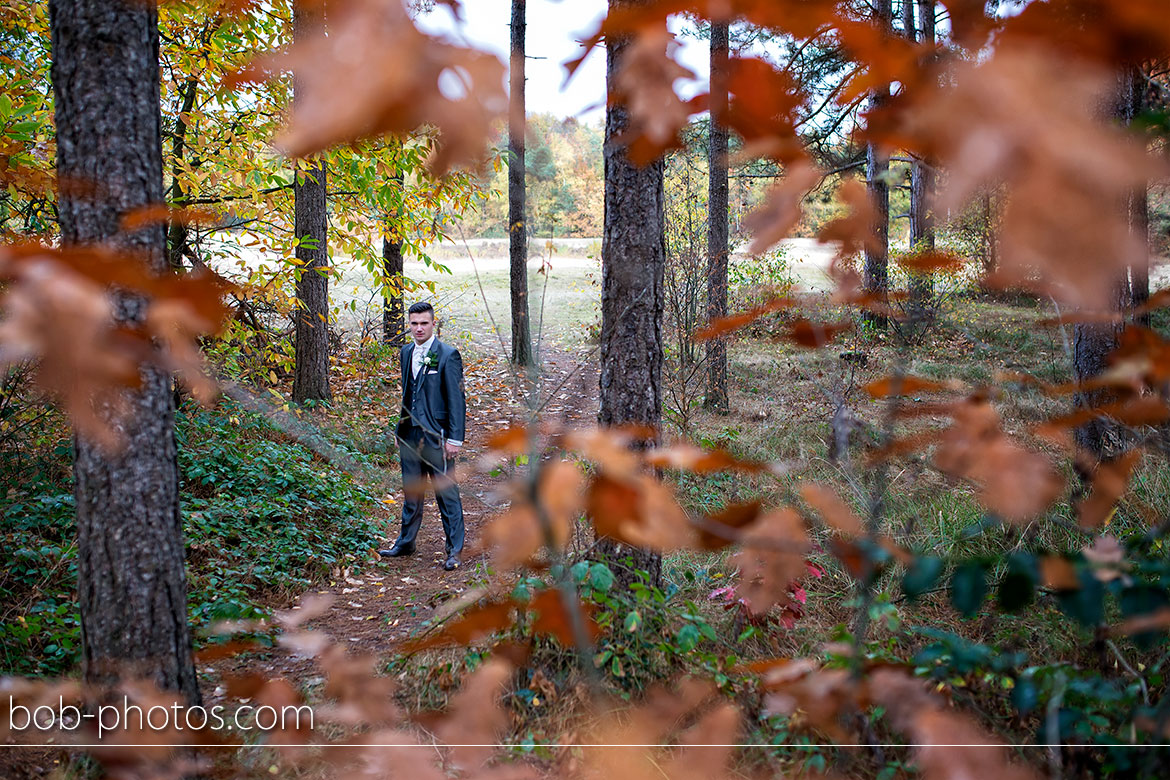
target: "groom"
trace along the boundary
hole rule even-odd
[[[436,339],[433,306],[421,301],[408,309],[408,323],[413,342],[402,349],[400,357],[403,393],[400,419],[396,432],[403,476],[404,500],[400,535],[391,549],[378,551],[382,557],[398,557],[413,554],[423,514],[424,476],[432,479],[446,537],[446,558],[444,569],[450,571],[459,567],[464,541],[464,521],[459,490],[452,478],[456,457],[463,443],[466,411],[461,356],[457,350]]]

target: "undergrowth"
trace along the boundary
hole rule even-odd
[[[212,411],[185,406],[176,417],[181,507],[187,551],[190,620],[195,630],[214,620],[261,616],[269,605],[301,591],[347,562],[364,556],[380,535],[371,518],[374,496],[346,474],[325,463],[259,416],[242,410],[226,398]],[[0,604],[0,667],[6,674],[53,675],[71,672],[80,658],[80,628],[76,595],[75,505],[70,474],[71,449],[64,430],[46,431],[38,453],[5,454],[0,466],[7,489],[7,508],[0,522]],[[359,463],[366,456],[349,452]]]

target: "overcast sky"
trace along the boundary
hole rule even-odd
[[[605,78],[605,53],[600,47],[591,54],[566,88],[562,91],[565,77],[564,62],[577,56],[581,49],[580,42],[595,31],[608,6],[605,0],[528,0],[526,45],[527,61],[526,104],[529,113],[552,113],[560,117],[574,116],[587,121],[604,118]],[[419,19],[419,25],[426,31],[447,36],[496,53],[507,64],[510,45],[510,0],[463,0],[464,24],[456,25],[448,8],[440,7]],[[706,42],[681,37],[683,63],[705,80],[708,67],[708,48]],[[683,95],[693,94],[696,90],[683,88]],[[682,28],[680,23],[670,26],[676,32]]]

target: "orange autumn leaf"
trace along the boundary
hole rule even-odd
[[[1003,207],[999,222],[999,264],[989,282],[999,286],[1029,289],[1086,310],[1110,309],[1113,286],[1144,253],[1143,243],[1131,232],[1124,209],[1115,207],[1150,179],[1160,177],[1168,166],[1148,155],[1143,145],[1109,120],[1102,109],[1116,91],[1115,73],[1072,56],[1068,49],[1018,42],[1002,42],[985,58],[949,61],[946,71],[890,110],[891,130],[885,139],[934,161],[947,175],[934,205],[935,213],[957,213],[992,186],[1004,186]],[[880,120],[873,132],[882,135]]]
[[[665,448],[654,449],[646,454],[646,461],[649,465],[660,468],[665,467],[701,474],[736,470],[757,473],[769,470],[769,465],[757,462],[741,460],[722,449],[705,450],[690,443],[678,443]]]
[[[926,392],[939,392],[955,388],[947,384],[911,376],[894,377],[890,376],[877,380],[864,386],[863,390],[873,398],[885,398],[895,395],[909,395]]]
[[[624,105],[630,125],[621,132],[618,140],[628,146],[629,157],[635,165],[644,166],[657,159],[667,150],[681,146],[678,134],[687,123],[691,114],[706,108],[701,100],[682,101],[674,90],[674,82],[679,79],[694,78],[695,74],[677,62],[674,55],[679,45],[664,23],[660,27],[644,28],[621,50],[621,66],[615,74],[610,100]]]
[[[510,508],[490,520],[482,532],[479,544],[482,548],[493,552],[493,560],[504,571],[530,562],[536,553],[550,543],[556,549],[563,549],[571,537],[573,525],[583,512],[583,477],[580,467],[575,463],[567,461],[556,461],[541,465],[537,483],[537,503],[535,507],[522,489],[524,483],[514,487],[512,504]]]
[[[172,208],[162,204],[153,204],[136,209],[124,215],[120,222],[121,229],[128,232],[134,231],[140,228],[160,223],[173,222],[187,225],[194,224],[214,224],[220,220],[220,216],[214,211],[194,207],[184,208]]]
[[[826,524],[848,536],[858,536],[864,533],[863,524],[852,508],[831,489],[823,485],[812,483],[800,486],[799,492],[802,498],[819,513]]]
[[[981,504],[1010,523],[1025,523],[1053,504],[1063,489],[1065,483],[1046,456],[1026,450],[1001,431],[998,414],[986,399],[975,397],[954,406],[952,425],[941,434],[934,458],[936,466],[946,473],[972,481],[977,487],[977,497]]]
[[[819,180],[819,171],[811,182],[808,170],[811,166],[796,131],[797,114],[804,101],[791,75],[765,60],[747,57],[733,57],[728,62],[727,84],[729,97],[726,113],[719,119],[743,140],[744,147],[735,158],[766,157],[789,166],[785,181],[792,179],[790,191],[795,191],[806,180],[805,192]],[[758,253],[758,239],[750,251]]]
[[[670,489],[657,480],[647,475],[638,475],[632,478],[614,479],[602,473],[595,476],[587,491],[586,507],[598,537],[605,537],[635,546],[649,548],[661,552],[687,548],[694,545],[695,531]]]
[[[229,89],[242,82],[275,79],[281,72],[296,72],[297,96],[290,122],[277,139],[278,146],[294,157],[308,156],[334,145],[387,134],[403,135],[427,126],[437,128],[440,140],[428,165],[439,176],[454,166],[477,162],[484,157],[492,123],[506,112],[505,68],[496,56],[471,48],[451,44],[420,32],[400,0],[330,0],[328,12],[328,35],[322,29],[283,52],[257,58],[247,69],[228,80]]]
[[[1091,487],[1089,495],[1077,504],[1077,521],[1082,528],[1097,529],[1104,523],[1118,501],[1126,491],[1134,468],[1141,456],[1140,450],[1133,449],[1112,460],[1099,463],[1094,470],[1091,477]]]
[[[491,434],[488,438],[486,444],[489,449],[499,451],[510,456],[518,456],[527,453],[530,447],[530,441],[527,429],[522,426],[514,426]]]
[[[1038,563],[1041,583],[1045,587],[1055,590],[1074,590],[1080,588],[1081,584],[1074,566],[1069,560],[1057,555],[1047,555],[1039,558]]]
[[[966,263],[962,258],[952,253],[937,251],[924,251],[902,256],[897,259],[897,263],[908,271],[921,274],[932,273],[955,273],[961,271]]]
[[[741,535],[741,549],[729,561],[739,569],[740,577],[737,592],[754,615],[766,613],[773,605],[790,603],[789,587],[806,574],[804,558],[812,547],[801,517],[792,508],[784,507],[765,514],[746,528]]]
[[[706,326],[692,333],[692,339],[699,342],[717,338],[742,327],[766,315],[790,307],[793,303],[792,299],[785,297],[777,297],[748,311],[714,320]]]
[[[436,735],[440,741],[451,745],[451,764],[464,772],[479,771],[494,753],[494,746],[501,738],[509,722],[508,714],[502,706],[502,698],[513,671],[511,664],[499,657],[491,657],[471,674],[451,700],[447,716],[441,720],[436,728]]]
[[[643,435],[620,428],[597,428],[593,429],[571,431],[565,436],[564,445],[567,449],[574,450],[596,463],[605,472],[618,476],[633,474],[640,465],[640,458],[631,448],[637,439],[648,438]]]
[[[430,648],[446,646],[467,646],[478,640],[514,625],[516,605],[511,599],[500,601],[490,602],[470,608],[441,626],[438,630],[428,635],[405,643],[404,650],[408,652],[414,652]]]
[[[750,213],[744,220],[744,226],[754,237],[748,250],[749,254],[759,254],[766,251],[788,235],[799,222],[802,216],[802,201],[809,191],[821,181],[822,172],[806,159],[802,158],[788,167],[782,180],[771,187],[765,195],[763,203]],[[746,323],[741,323],[734,328]]]
[[[698,546],[702,549],[712,551],[721,549],[731,544],[740,536],[739,530],[755,521],[761,513],[762,505],[760,501],[750,501],[730,505],[715,513],[707,516],[699,528]]]
[[[878,249],[877,239],[874,233],[875,213],[873,205],[864,184],[854,179],[849,179],[841,184],[836,195],[850,210],[846,215],[827,222],[818,233],[818,240],[824,243],[838,243],[838,257],[849,257],[862,252],[865,248]]]
[[[230,286],[212,274],[153,274],[141,257],[100,248],[57,248],[28,243],[0,247],[0,307],[5,315],[0,322],[0,366],[23,360],[36,360],[33,379],[39,387],[59,400],[77,428],[110,448],[119,444],[115,421],[125,407],[124,389],[139,387],[142,369],[152,367],[178,372],[197,391],[201,400],[209,400],[216,386],[205,375],[199,338],[219,331],[228,311],[223,299]],[[144,298],[136,319],[118,321],[112,287]],[[96,410],[106,405],[113,417],[104,419]]]
[[[835,323],[816,323],[804,318],[799,318],[785,327],[782,337],[802,347],[812,349],[819,348],[827,345],[838,335],[851,329],[851,324],[847,322]]]
[[[573,629],[573,618],[566,606],[563,594],[557,588],[549,588],[536,595],[526,607],[536,613],[532,626],[533,632],[553,637],[565,647],[574,647],[576,643],[576,635]],[[589,641],[596,641],[602,631],[593,617],[595,606],[578,602],[580,617],[584,622],[583,626],[585,634]]]

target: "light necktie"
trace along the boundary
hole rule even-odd
[[[412,375],[416,379],[422,366],[425,355],[420,346],[416,344],[414,347],[412,357],[413,371]]]

